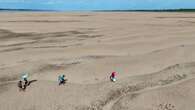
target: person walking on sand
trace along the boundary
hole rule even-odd
[[[21,80],[17,82],[19,83],[17,84],[19,89],[19,91],[24,91],[23,85]]]
[[[65,79],[65,75],[59,75],[58,78],[59,85],[63,84],[64,85],[66,80]]]
[[[21,79],[18,83],[19,90],[22,91],[20,90],[25,91],[26,89],[26,88],[29,84],[28,78],[28,74],[26,73],[27,74],[22,74]]]
[[[29,82],[27,78],[28,78],[28,74],[23,74],[22,77],[23,82],[24,80],[24,85],[25,87],[29,85]]]
[[[116,80],[116,72],[112,72],[110,76],[110,80],[113,82],[117,81]]]

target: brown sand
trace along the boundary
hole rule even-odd
[[[0,15],[0,110],[194,110],[195,106],[195,50],[195,13],[126,13],[102,13],[98,12],[94,13],[52,13],[2,12]],[[30,80],[38,80],[27,87],[26,92],[18,92],[17,83],[22,72],[28,72],[30,75]],[[57,77],[60,73],[64,73],[68,79],[67,85],[62,86],[58,86]],[[118,80],[114,83],[109,81],[109,76],[112,71],[118,72],[117,76]]]

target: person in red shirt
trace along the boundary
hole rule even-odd
[[[110,80],[114,82],[116,81],[116,72],[112,72],[112,74],[110,76]]]

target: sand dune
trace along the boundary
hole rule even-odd
[[[2,12],[0,20],[0,110],[94,110],[193,110],[195,98],[194,90],[195,66],[195,51],[193,51],[195,47],[194,27],[195,27],[194,13],[121,13],[103,13],[98,12],[90,13],[32,13]],[[17,82],[23,72],[29,73],[32,83],[27,88],[25,92],[19,92],[17,86]],[[57,77],[62,73],[66,75],[68,82],[63,86],[58,86]],[[109,76],[112,71],[117,71],[117,82],[113,83],[109,81]]]

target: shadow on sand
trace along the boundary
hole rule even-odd
[[[31,80],[29,81],[27,86],[30,86],[30,84],[36,82],[38,80]]]
[[[67,83],[68,79],[65,79],[65,80],[59,83],[59,85],[65,85]]]

